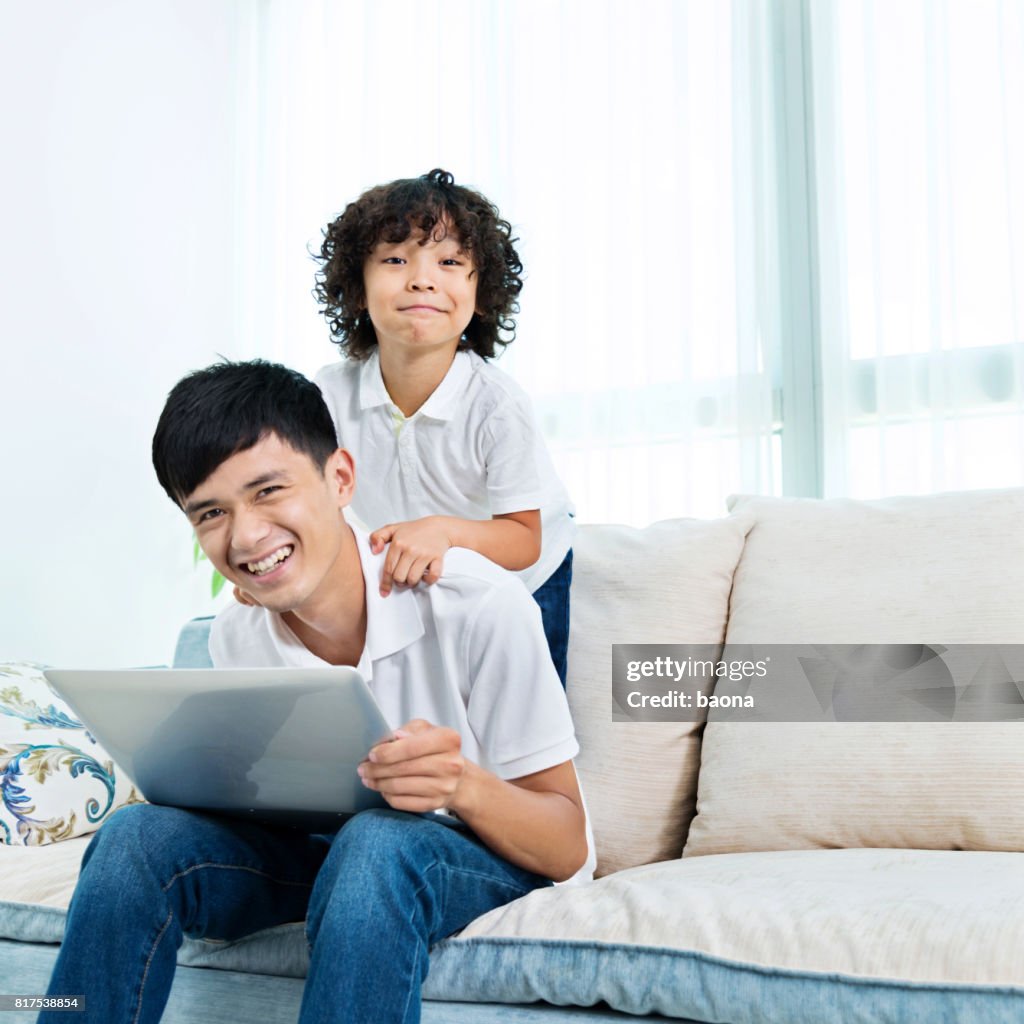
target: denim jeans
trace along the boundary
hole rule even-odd
[[[76,994],[85,996],[86,1013],[73,1015],[80,1024],[155,1024],[161,1017],[173,980],[177,950],[185,935],[231,940],[280,923],[305,919],[310,962],[299,1023],[411,1024],[420,1020],[420,987],[427,973],[429,947],[487,911],[551,882],[514,866],[486,848],[467,828],[450,826],[430,816],[376,809],[353,816],[335,836],[316,836],[157,805],[133,805],[119,810],[98,832],[87,850],[49,990],[52,995]],[[69,1024],[67,1013],[42,1013],[39,1024]]]
[[[570,548],[559,568],[532,594],[541,610],[543,625],[553,661],[564,689],[566,685],[567,659],[570,615],[570,588],[572,577],[573,552]]]

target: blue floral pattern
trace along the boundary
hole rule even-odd
[[[8,844],[44,845],[92,832],[118,807],[141,799],[96,740],[49,689],[40,665],[33,663],[0,664],[0,842]]]

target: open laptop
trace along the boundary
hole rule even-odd
[[[315,831],[336,830],[351,813],[386,804],[379,794],[363,786],[356,771],[371,747],[392,733],[363,678],[352,668],[296,669],[233,669],[45,670],[46,678],[149,802],[233,815]]]

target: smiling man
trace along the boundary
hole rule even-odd
[[[219,364],[186,377],[171,391],[153,440],[154,463],[160,483],[188,517],[207,556],[228,580],[257,598],[259,606],[232,605],[216,618],[210,652],[217,667],[353,665],[360,670],[389,721],[400,726],[389,740],[370,750],[359,771],[365,785],[381,793],[390,808],[357,814],[334,836],[309,835],[167,807],[139,805],[120,810],[97,834],[87,852],[49,991],[85,994],[89,1019],[110,1024],[159,1021],[173,980],[176,952],[185,935],[232,940],[278,923],[306,919],[311,962],[299,1021],[418,1022],[429,947],[481,914],[553,881],[589,878],[594,862],[572,758],[578,750],[565,699],[547,649],[538,608],[519,580],[472,551],[452,549],[439,582],[380,596],[377,584],[385,552],[374,555],[365,535],[346,523],[343,512],[357,486],[352,458],[337,446],[332,419],[315,384],[279,365],[256,362]]]

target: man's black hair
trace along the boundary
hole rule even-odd
[[[170,391],[153,438],[152,457],[158,480],[172,500],[179,506],[232,455],[254,447],[265,435],[274,434],[297,451],[307,455],[321,471],[338,445],[334,424],[318,387],[299,373],[279,364],[255,360],[247,362],[221,362],[187,375]]]

